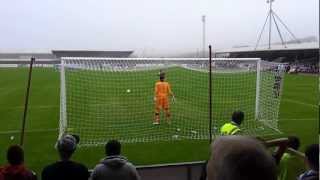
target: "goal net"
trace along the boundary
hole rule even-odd
[[[240,110],[245,113],[245,119],[241,127],[244,134],[264,136],[279,133],[278,126],[278,116],[283,76],[283,69],[280,64],[263,61],[259,59],[235,59],[217,58],[212,60],[212,91],[209,92],[209,63],[207,58],[61,58],[61,74],[60,125],[59,136],[68,133],[80,135],[81,140],[80,145],[86,146],[104,144],[111,139],[117,139],[123,142],[143,142],[188,139],[209,139],[210,127],[214,135],[219,135],[219,130],[222,125],[230,120],[233,111]],[[169,97],[168,102],[170,117],[161,109],[160,114],[160,125],[154,125],[156,103],[154,99],[155,93],[155,83],[159,81],[159,75],[160,71],[165,73],[165,81],[169,83],[175,96],[175,102]],[[212,124],[209,128],[209,93],[212,95]]]

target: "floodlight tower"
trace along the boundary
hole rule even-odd
[[[269,18],[269,23],[270,21],[269,26],[269,38],[268,47],[270,50],[271,46],[271,37],[272,33],[271,35],[272,29],[272,19],[271,15],[270,15]],[[273,0],[267,0],[267,4],[268,2],[270,6],[269,7],[269,14],[270,14],[272,14],[273,10],[272,9],[272,3],[275,1]],[[281,39],[282,41],[282,38]],[[283,44],[283,41],[282,42]]]
[[[256,50],[258,46],[260,41],[266,25],[269,19],[269,28],[268,45],[268,49],[271,49],[272,24],[273,21],[275,25],[278,33],[281,40],[282,45],[286,48],[286,42],[285,42],[280,30],[277,20],[279,21],[290,34],[296,42],[300,43],[300,42],[296,37],[290,30],[287,26],[280,18],[275,12],[273,9],[273,4],[274,0],[267,0],[267,2],[269,5],[269,10],[267,16],[267,17],[261,31],[256,44],[255,49]]]
[[[206,33],[205,35],[206,31],[205,33],[206,23],[206,17],[204,14],[202,17],[203,30],[202,35],[203,33],[202,37],[203,35],[202,39],[203,37],[202,41],[203,45],[202,43],[202,57],[205,57],[206,52],[205,54],[206,44],[206,35],[205,37]]]

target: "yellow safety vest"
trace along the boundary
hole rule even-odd
[[[223,125],[220,130],[222,136],[223,135],[235,135],[239,133],[240,132],[240,128],[236,125],[232,123],[227,123]]]

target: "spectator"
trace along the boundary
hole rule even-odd
[[[244,113],[241,111],[234,111],[232,115],[231,122],[223,125],[220,130],[222,136],[223,135],[239,135],[241,130],[239,127],[241,124],[244,118]]]
[[[289,139],[287,138],[277,138],[275,139],[265,140],[261,141],[261,139],[259,139],[261,143],[263,143],[264,144],[266,148],[275,148],[275,150],[272,154],[273,157],[277,165],[279,164],[281,159],[283,155],[287,149],[289,141]]]
[[[319,144],[313,144],[309,146],[308,146],[305,152],[305,161],[307,165],[310,170],[307,171],[299,176],[298,180],[318,180],[319,178]]]
[[[240,136],[220,136],[213,142],[211,156],[207,166],[207,170],[208,180],[272,180],[276,180],[276,165],[274,160],[271,154],[269,153],[264,145],[256,139],[250,137]]]
[[[0,168],[0,180],[36,180],[37,178],[35,174],[31,171],[26,168],[24,164],[24,152],[22,148],[20,146],[16,145],[11,145],[13,146],[10,146],[7,152],[7,155],[8,165],[4,166],[5,167]]]
[[[89,173],[87,167],[79,163],[70,160],[71,156],[75,152],[77,144],[77,140],[79,140],[79,136],[66,135],[60,139],[57,143],[57,147],[60,157],[61,160],[45,167],[42,172],[42,180],[87,180],[89,177]]]
[[[295,155],[288,153],[284,153],[282,157],[281,158],[279,165],[279,172],[278,179],[281,180],[291,180],[296,179],[297,176],[305,171],[304,164],[303,160],[299,157]],[[287,138],[289,139],[288,143],[288,148],[292,148],[294,150],[298,151],[298,150],[300,146],[300,142],[298,138],[294,136],[291,136]]]
[[[91,178],[93,180],[107,180],[105,179],[112,180],[137,180],[141,179],[137,172],[135,167],[123,156],[119,155],[121,154],[121,144],[116,140],[111,140],[106,144],[105,148],[105,152],[107,157],[102,160],[94,169],[92,173]]]

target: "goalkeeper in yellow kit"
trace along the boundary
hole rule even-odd
[[[161,71],[160,72],[160,79],[159,81],[155,83],[154,94],[155,94],[154,98],[155,104],[155,116],[153,124],[155,125],[159,125],[160,123],[160,113],[161,109],[163,109],[165,113],[166,121],[169,125],[170,123],[169,99],[169,96],[173,96],[172,97],[173,102],[175,100],[174,95],[171,90],[170,84],[169,83],[165,81],[165,73]]]

